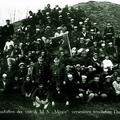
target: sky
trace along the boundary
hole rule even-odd
[[[0,26],[1,26],[5,25],[5,21],[6,19],[10,19],[13,22],[20,20],[27,17],[29,9],[30,10],[34,11],[32,12],[36,12],[40,9],[44,9],[44,8],[48,3],[51,4],[51,8],[52,8],[56,5],[60,5],[58,6],[63,7],[66,5],[70,5],[69,6],[80,3],[81,2],[88,2],[89,0],[0,0]],[[120,0],[90,0],[92,1],[107,1],[115,3],[120,4]]]

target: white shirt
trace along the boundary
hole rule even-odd
[[[5,43],[4,50],[4,51],[8,51],[9,50],[11,45],[14,46],[14,42],[11,40],[12,41],[8,41]]]
[[[116,94],[120,94],[120,83],[119,83],[116,81],[115,80],[112,84],[116,92]]]
[[[62,30],[60,33],[56,32],[54,36],[55,37],[59,37],[63,35],[63,34]]]
[[[113,64],[111,60],[109,60],[105,59],[105,61],[104,59],[102,63],[103,65],[103,69],[105,69],[109,67],[111,70],[113,68]]]

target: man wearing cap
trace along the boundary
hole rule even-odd
[[[32,85],[31,77],[28,75],[27,74],[25,81],[23,82],[22,89],[22,95],[24,95],[26,97],[31,97],[32,92],[33,88],[33,83]]]
[[[78,31],[78,27],[76,26],[74,26],[73,31],[71,33],[71,38],[70,36],[71,40],[71,45],[72,47],[77,46],[78,46],[79,49],[78,43],[79,45],[79,39],[80,35]]]
[[[94,22],[92,28],[93,29],[96,34],[99,30],[97,26],[97,24],[98,23]]]
[[[120,76],[117,76],[116,80],[115,81],[114,80],[112,84],[114,88],[116,96],[120,96]]]
[[[103,37],[100,31],[97,31],[96,35],[95,33],[95,39],[93,39],[97,42],[101,42],[99,41],[103,40]]]
[[[81,31],[80,37],[86,38],[85,39],[89,37],[89,35],[85,27],[82,28],[82,33]]]
[[[102,65],[101,65],[103,68],[103,70],[107,68],[111,70],[113,69],[113,64],[111,60],[110,61],[109,56],[106,56],[104,60],[102,61]]]
[[[0,91],[2,91],[6,90],[7,80],[7,74],[4,73],[2,76],[2,79],[0,81]]]
[[[77,92],[76,83],[74,78],[72,74],[67,74],[66,79],[65,77],[65,81],[63,81],[63,84],[65,89],[64,90],[64,94],[66,97],[65,96],[66,101],[66,105],[72,104],[72,101],[73,103],[76,97]]]
[[[88,70],[86,74],[88,78],[88,82],[89,81],[93,80],[94,76],[96,73],[96,69],[91,65],[90,65],[86,68],[88,68]]]
[[[120,59],[120,34],[119,32],[115,39],[115,47],[116,45],[118,59]]]
[[[79,84],[77,86],[77,90],[78,88],[77,92],[76,99],[80,99],[79,98],[83,101],[81,102],[84,102],[86,98],[86,92],[88,89],[87,80],[87,76],[85,75],[81,75],[81,80]]]
[[[113,42],[114,34],[114,29],[112,25],[110,24],[112,23],[107,23],[107,25],[104,31],[104,36],[106,43],[111,42]]]
[[[93,43],[91,39],[87,38],[85,40],[84,46],[87,50],[88,49],[93,46]]]
[[[6,41],[6,37],[7,38],[13,35],[14,31],[14,28],[12,24],[11,25],[9,18],[7,21],[6,19],[6,24],[3,28],[3,37]]]
[[[33,45],[34,49],[33,47],[33,50],[39,51],[44,50],[45,44],[43,40],[44,40],[43,37],[41,38],[37,38]],[[45,39],[46,39],[46,38],[45,37]],[[35,49],[35,48],[36,48],[37,49]]]
[[[110,75],[108,75],[107,77],[106,75],[104,82],[103,81],[101,88],[102,86],[101,91],[102,94],[100,95],[105,98],[110,98],[108,99],[113,100],[115,96],[115,92],[112,84],[112,80]]]
[[[101,93],[101,84],[99,75],[95,75],[92,81],[88,82],[89,86],[89,92],[95,95],[93,96],[92,97],[92,98],[95,97],[95,98],[99,98]],[[89,101],[92,99],[89,100],[87,101]]]
[[[68,12],[68,18],[67,18],[69,22],[68,21],[67,28],[70,33],[74,30],[75,23],[75,20],[69,16],[70,14]]]
[[[104,56],[105,57],[107,53],[106,52],[106,48],[105,41],[102,41],[100,45],[99,51],[98,54],[99,52],[99,57],[101,61],[104,60]]]
[[[96,53],[94,53],[92,58],[90,59],[89,64],[90,65],[91,65],[96,69],[96,73],[99,74],[101,71],[101,63],[98,57],[98,54]]]
[[[93,44],[94,45],[90,47],[90,54],[93,55],[95,53],[99,53],[99,47],[100,47],[98,43],[99,42],[94,41]]]
[[[19,65],[19,68],[17,72],[18,78],[18,82],[19,88],[21,91],[21,88],[23,84],[24,80],[25,81],[27,73],[27,69],[25,63],[21,62]]]
[[[54,36],[51,26],[46,26],[45,32],[44,33],[46,38],[49,39],[49,38]]]
[[[51,13],[52,11],[51,6],[52,5],[48,4],[47,5],[45,8],[45,12],[47,12]]]
[[[81,76],[82,74],[81,69],[81,65],[80,64],[76,64],[75,66],[74,75],[75,80],[78,86],[80,84],[81,80]]]
[[[114,60],[114,57],[116,57],[116,51],[115,47],[114,47],[112,42],[109,42],[107,47],[106,51],[108,55],[109,57],[110,55],[110,58]]]
[[[40,108],[41,110],[45,109],[43,110],[47,109],[47,108],[49,104],[49,96],[47,88],[42,84],[39,84],[35,90],[34,91],[32,95],[33,102],[33,106],[37,107],[36,108]],[[39,110],[40,109],[38,109],[38,110]]]
[[[95,36],[96,34],[93,28],[92,30],[91,28],[90,33],[90,37],[89,38],[93,41],[95,41]]]
[[[63,33],[61,25],[60,27],[57,27],[57,31],[55,32],[54,37],[51,37],[52,41],[52,44],[55,51],[57,50],[55,49],[59,49],[59,47],[61,43],[61,42],[63,39]]]
[[[41,83],[44,85],[48,84],[47,83],[46,75],[49,75],[45,73],[47,72],[46,65],[44,64],[44,60],[42,56],[39,56],[36,63],[35,63],[33,67],[33,71],[32,76],[33,76],[32,81],[33,82],[35,86],[37,86]]]
[[[52,75],[52,80],[53,86],[55,83],[55,86],[59,86],[61,83],[62,78],[61,80],[62,76],[63,78],[64,69],[64,65],[62,64],[61,63],[59,58],[58,57],[57,55],[54,59],[54,62],[52,66],[51,65]]]
[[[59,37],[63,35],[62,28],[61,27],[57,27],[57,31],[54,35],[54,37]]]
[[[51,74],[50,89],[50,94],[52,99],[51,100],[53,105],[55,105],[56,98],[58,91],[57,93],[57,88],[60,88],[61,90],[60,86],[61,88],[61,85],[63,77],[64,72],[64,68],[63,64],[60,63],[60,60],[58,56],[55,56],[54,60],[52,61],[54,62],[51,66]]]
[[[79,21],[78,30],[80,32],[82,32],[83,24],[83,22],[81,21]]]
[[[11,37],[9,37],[6,42],[4,48],[4,52],[7,52],[10,48],[12,45],[14,48],[14,43]]]

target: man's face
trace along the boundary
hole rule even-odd
[[[41,53],[41,56],[44,56],[45,54],[45,52],[43,50]]]
[[[94,77],[94,81],[97,82],[99,82],[100,77],[99,79],[99,77]]]
[[[43,89],[43,85],[41,83],[39,86],[39,89]]]
[[[90,40],[89,38],[84,40],[87,42],[91,41]]]
[[[10,23],[9,19],[8,21],[7,19],[6,24],[9,25]]]
[[[29,82],[30,81],[30,77],[27,77],[26,80],[27,81]]]
[[[43,60],[40,56],[38,59],[38,63],[41,64],[43,63]]]
[[[71,70],[71,66],[69,65],[66,66],[66,71],[70,71]]]
[[[93,42],[93,45],[96,46],[97,46],[97,42]]]
[[[77,31],[77,28],[74,28],[74,31]]]
[[[106,81],[109,82],[111,81],[111,78],[107,78]]]
[[[30,52],[28,52],[28,56],[31,56],[33,54]]]
[[[80,38],[80,43],[83,44],[84,42],[84,38]]]
[[[119,82],[120,84],[120,77],[117,77],[117,82]]]
[[[113,47],[112,43],[109,43],[109,47]]]
[[[55,58],[54,60],[54,64],[57,65],[59,65],[60,61],[58,58]]]
[[[22,71],[24,69],[24,65],[21,65],[20,68]]]
[[[82,83],[86,83],[86,78],[82,78]]]
[[[76,70],[78,71],[82,70],[81,69],[80,65],[79,68],[77,65]]]
[[[64,56],[64,52],[63,51],[59,53],[61,54],[59,55]]]
[[[99,32],[98,30],[97,35],[100,35],[100,31]]]
[[[50,4],[47,4],[47,7],[50,8]]]
[[[70,80],[68,81],[73,81],[73,76],[68,78]]]
[[[3,77],[2,81],[6,82],[7,80],[7,78],[5,77]]]
[[[98,56],[96,55],[93,56],[95,57],[93,58],[98,59]]]
[[[18,47],[17,45],[14,46],[16,50]]]
[[[85,70],[85,66],[83,66],[85,65],[81,66],[81,70]]]
[[[110,57],[106,56],[105,59],[108,60],[109,58]]]
[[[93,67],[89,67],[88,70],[90,72],[94,71],[93,70]]]
[[[14,81],[18,81],[18,77],[16,75],[14,79],[16,80]]]
[[[110,28],[111,26],[111,24],[109,22],[107,25],[107,28]]]
[[[85,32],[86,32],[86,28],[83,28],[82,31]]]

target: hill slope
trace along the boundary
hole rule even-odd
[[[100,2],[90,1],[86,3],[80,3],[76,5],[72,6],[75,7],[81,7],[81,9],[83,9],[88,17],[92,19],[91,20],[98,23],[99,27],[101,30],[105,27],[106,23],[107,22],[111,22],[115,28],[116,31],[120,31],[120,11],[119,13],[120,9],[120,5],[109,2]]]
[[[94,22],[98,22],[97,23],[99,27],[99,29],[103,31],[103,30],[105,27],[107,22],[111,22],[113,25],[115,29],[115,30],[120,32],[120,11],[119,13],[120,9],[120,5],[114,3],[108,2],[100,2],[91,1],[84,3],[80,3],[73,6],[73,7],[77,8],[75,7],[80,7],[83,11],[84,9],[85,14]],[[15,27],[16,30],[19,26],[19,25],[23,24],[21,23],[22,19],[21,21],[14,23]]]

